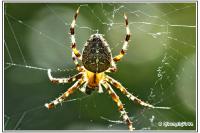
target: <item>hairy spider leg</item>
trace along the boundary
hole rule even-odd
[[[64,93],[62,95],[51,102],[50,103],[46,103],[45,106],[46,108],[50,109],[54,108],[57,104],[61,103],[71,94],[80,87],[83,83],[84,82],[83,79],[78,79],[80,80],[76,81],[74,85],[72,86]]]
[[[126,15],[125,13],[124,15],[126,30],[126,36],[121,50],[119,54],[112,59],[116,62],[120,61],[122,57],[123,57],[126,52],[128,47],[128,43],[130,39],[130,31],[128,23],[128,19]]]
[[[51,69],[48,69],[48,74],[49,80],[53,83],[69,83],[77,80],[81,78],[83,74],[82,72],[81,74],[81,72],[71,77],[67,78],[54,78],[51,73]]]
[[[147,103],[136,97],[126,90],[125,87],[122,86],[121,83],[120,83],[114,79],[107,75],[106,76],[106,81],[107,81],[118,89],[130,99],[130,100],[135,101],[139,104],[143,106],[149,107],[152,108],[166,109],[170,109],[170,107],[157,107]]]
[[[71,24],[70,31],[71,38],[71,42],[72,44],[71,45],[72,51],[77,58],[81,60],[81,55],[79,51],[78,51],[76,47],[75,32],[74,28],[76,23],[77,15],[78,17],[80,7],[79,7],[76,12],[74,16],[74,18]],[[74,59],[73,61],[75,61]]]
[[[134,127],[133,129],[132,123],[128,115],[127,114],[127,113],[124,108],[122,103],[119,98],[119,96],[118,96],[107,82],[106,80],[103,84],[103,85],[106,89],[111,97],[112,97],[113,101],[117,104],[119,111],[120,112],[122,117],[124,121],[125,122],[126,122],[130,131],[133,131]]]

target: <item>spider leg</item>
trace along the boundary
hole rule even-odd
[[[106,89],[111,97],[112,97],[113,101],[117,104],[119,111],[120,112],[123,119],[127,124],[130,131],[132,131],[134,129],[132,125],[132,123],[128,115],[127,114],[127,113],[124,108],[122,103],[119,98],[119,96],[118,96],[107,82],[106,80],[103,84],[103,85]]]
[[[79,7],[76,12],[74,16],[74,18],[71,24],[70,31],[71,38],[71,42],[72,44],[71,45],[72,51],[77,58],[81,60],[81,55],[79,51],[77,50],[76,45],[75,35],[73,34],[75,34],[75,30],[74,29],[77,17],[78,16],[80,7]]]
[[[127,50],[128,44],[129,39],[130,41],[130,30],[128,24],[128,19],[126,15],[127,14],[124,14],[126,29],[126,36],[124,41],[123,46],[119,54],[112,59],[116,62],[120,61],[122,57],[123,57]]]
[[[81,72],[71,77],[67,78],[54,78],[51,74],[51,69],[48,69],[48,74],[49,80],[53,83],[69,83],[79,79],[82,77],[83,73],[81,73]]]
[[[57,104],[61,103],[71,94],[77,89],[79,88],[84,81],[81,79],[80,79],[72,86],[64,93],[62,95],[51,102],[50,103],[46,103],[45,106],[46,108],[51,109],[57,105]]]
[[[76,55],[75,56],[74,52],[72,52],[72,59],[75,65],[76,65],[76,69],[81,72],[82,71],[84,70],[83,66],[81,66],[78,62]]]
[[[170,107],[157,107],[147,103],[136,97],[126,90],[125,87],[122,86],[121,83],[120,83],[114,79],[107,75],[106,76],[106,81],[107,81],[111,84],[117,88],[130,99],[130,100],[135,101],[139,104],[143,106],[149,107],[152,108],[166,109],[170,109]]]
[[[86,87],[88,82],[85,82],[82,87],[79,88],[80,91],[84,93],[86,92]]]

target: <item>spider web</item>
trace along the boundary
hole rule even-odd
[[[125,28],[124,24],[123,13],[127,14],[132,35],[127,54],[117,65],[119,69],[117,73],[109,74],[114,78],[119,81],[134,95],[156,106],[167,106],[172,108],[170,110],[148,109],[132,103],[116,89],[114,89],[119,96],[125,107],[136,129],[158,130],[175,129],[195,129],[196,121],[196,76],[196,7],[195,3],[167,3],[163,4],[149,3],[119,3],[77,4],[22,4],[6,3],[4,7],[4,30],[5,28],[4,48],[4,128],[8,130],[61,129],[71,129],[76,130],[80,129],[99,130],[116,130],[114,129],[126,130],[127,126],[122,120],[115,104],[107,93],[100,94],[94,93],[88,96],[78,91],[73,94],[66,102],[52,110],[48,110],[44,107],[44,103],[49,102],[57,97],[73,84],[59,85],[52,85],[49,81],[47,75],[47,69],[52,68],[54,77],[67,77],[76,73],[71,57],[70,46],[70,36],[68,35],[69,27],[76,9],[81,6],[80,12],[75,30],[78,48],[82,49],[85,42],[91,34],[98,33],[104,34],[106,39],[110,45],[113,55],[117,54],[121,48],[125,34]],[[194,126],[190,127],[162,127],[157,124],[163,121],[176,122],[193,122]]]

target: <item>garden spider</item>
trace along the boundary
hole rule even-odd
[[[112,85],[118,89],[130,99],[130,100],[135,101],[140,105],[152,108],[168,108],[166,107],[156,107],[141,100],[133,95],[129,92],[117,81],[111,77],[105,74],[105,72],[116,72],[117,68],[115,62],[119,62],[126,52],[127,51],[128,43],[130,39],[130,30],[128,24],[128,19],[125,13],[124,15],[126,30],[126,36],[124,41],[123,46],[119,54],[113,58],[108,44],[104,38],[102,34],[92,34],[85,44],[82,54],[78,51],[76,47],[76,43],[74,33],[74,29],[77,17],[79,13],[79,7],[76,12],[70,28],[72,55],[73,62],[74,62],[79,73],[71,77],[67,78],[54,78],[51,74],[51,69],[48,70],[48,77],[52,83],[68,83],[76,81],[74,85],[72,86],[64,93],[61,96],[49,103],[46,103],[45,106],[49,109],[53,108],[58,104],[63,102],[69,95],[79,88],[83,92],[90,95],[92,91],[96,90],[100,93],[103,92],[102,86],[104,87],[117,105],[123,119],[127,124],[130,131],[134,129],[131,121],[127,114],[121,101],[118,96],[112,88],[111,85]],[[83,66],[79,64],[78,59],[82,61]]]

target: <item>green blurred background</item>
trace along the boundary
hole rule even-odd
[[[5,130],[113,130],[127,130],[127,125],[116,121],[122,121],[122,120],[115,104],[107,93],[100,94],[94,93],[89,96],[79,91],[70,96],[69,101],[62,104],[51,110],[45,109],[44,104],[53,100],[73,84],[56,85],[51,84],[48,78],[46,69],[50,68],[54,70],[53,75],[56,77],[68,77],[76,73],[71,57],[69,27],[76,9],[81,6],[80,12],[75,30],[77,43],[80,50],[83,48],[84,44],[91,34],[98,33],[104,34],[106,39],[110,45],[113,55],[117,54],[121,48],[125,35],[125,31],[123,13],[126,13],[129,19],[130,28],[132,35],[127,55],[117,64],[119,72],[108,74],[119,81],[132,93],[142,99],[156,106],[170,106],[171,110],[148,109],[133,103],[129,100],[116,89],[114,89],[125,105],[126,110],[131,118],[134,126],[138,130],[144,129],[157,130],[195,130],[196,126],[196,38],[196,3],[123,3],[119,4],[115,3],[106,3],[88,4],[84,3],[78,4],[67,3],[63,4],[43,3],[39,4],[33,3],[24,4],[20,3],[5,3],[4,6],[4,76],[4,124]],[[169,127],[159,126],[158,122],[192,122],[194,126],[174,127]]]

